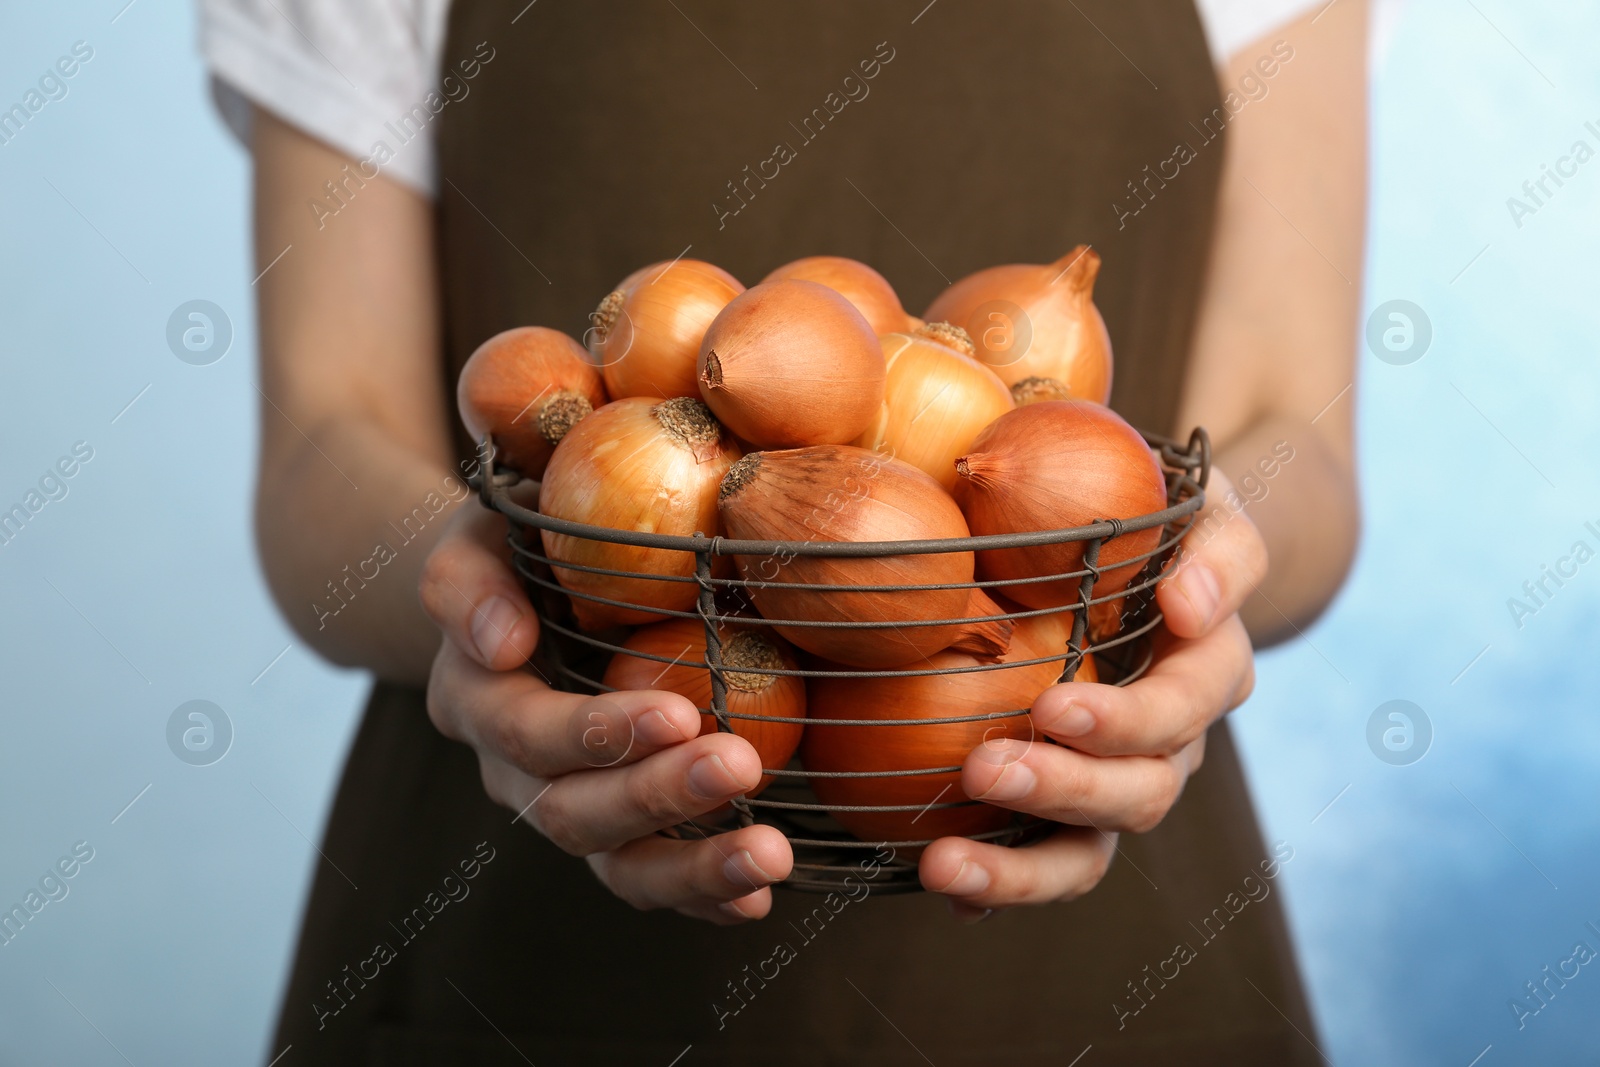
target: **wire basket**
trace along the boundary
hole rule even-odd
[[[1078,601],[1065,607],[1008,611],[996,618],[1016,620],[1062,612],[1072,612],[1071,638],[1057,656],[943,669],[827,670],[738,666],[738,673],[816,678],[892,678],[964,673],[1061,662],[1060,682],[1073,680],[1085,655],[1093,653],[1102,681],[1124,686],[1145,673],[1152,659],[1151,635],[1162,620],[1154,598],[1155,585],[1176,565],[1176,549],[1202,507],[1212,459],[1208,435],[1197,427],[1184,447],[1157,435],[1142,435],[1158,456],[1166,476],[1169,507],[1140,517],[1049,531],[920,541],[860,542],[738,540],[698,534],[688,537],[603,528],[550,517],[513,500],[511,489],[524,480],[514,471],[494,467],[495,445],[487,436],[480,446],[480,472],[471,479],[483,505],[508,517],[512,559],[540,618],[542,638],[531,664],[553,687],[594,695],[610,691],[600,680],[611,654],[618,653],[668,664],[674,661],[580,631],[573,620],[568,596],[669,617],[702,619],[706,628],[705,663],[676,663],[710,671],[711,703],[700,711],[713,715],[721,731],[732,732],[732,718],[812,726],[890,726],[906,729],[1028,716],[1028,707],[979,715],[897,719],[788,718],[729,713],[719,625],[884,627],[889,624],[766,619],[733,613],[726,601],[764,583],[712,566],[717,557],[782,555],[869,558],[1028,547],[1081,541],[1085,545],[1082,570],[1025,579],[975,581],[954,586],[815,585],[800,588],[839,593],[974,588],[993,594],[1022,582],[1078,581]],[[719,816],[690,819],[662,833],[694,839],[757,823],[772,824],[789,839],[796,858],[792,874],[779,885],[814,893],[838,890],[869,855],[876,861],[872,890],[879,893],[920,892],[915,856],[934,838],[866,842],[849,834],[829,815],[833,812],[895,813],[960,808],[981,803],[966,799],[926,805],[834,805],[819,803],[807,783],[814,778],[871,778],[945,774],[961,770],[958,765],[875,772],[804,770],[793,759],[787,767],[762,771],[775,780],[757,797],[736,797]],[[646,574],[586,567],[545,557],[540,531],[614,544],[691,553],[697,562],[693,576]],[[621,577],[696,583],[700,588],[695,611],[639,606],[561,587],[551,566]],[[1141,568],[1128,587],[1098,598],[1093,595],[1101,546],[1117,537],[1156,528],[1163,530],[1156,548],[1117,562],[1116,569]],[[1025,844],[1047,833],[1053,824],[1016,812],[1005,827],[967,836],[1005,846]],[[1090,643],[1088,621],[1091,607],[1114,602],[1121,604],[1121,628],[1098,644]],[[921,620],[908,625],[935,625],[968,620]],[[517,496],[536,498],[525,486]]]

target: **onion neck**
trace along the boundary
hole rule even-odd
[[[720,360],[715,351],[711,350],[706,353],[704,370],[700,373],[700,382],[708,388],[713,389],[720,389],[723,385],[723,374]]]
[[[1074,292],[1086,298],[1090,297],[1101,265],[1101,258],[1090,246],[1080,245],[1050,266],[1057,274],[1052,284],[1060,283],[1066,285]]]

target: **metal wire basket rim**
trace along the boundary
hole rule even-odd
[[[468,482],[476,481],[486,504],[514,521],[563,536],[628,546],[698,553],[709,550],[715,556],[791,554],[795,556],[849,558],[936,554],[1038,546],[1109,538],[1166,525],[1198,510],[1203,505],[1204,488],[1189,470],[1198,465],[1204,478],[1209,442],[1202,442],[1202,457],[1178,449],[1174,442],[1158,435],[1141,434],[1148,443],[1185,472],[1177,474],[1179,491],[1189,490],[1184,499],[1164,509],[1135,517],[1101,520],[1085,525],[1044,531],[881,542],[756,540],[662,534],[620,530],[551,517],[510,500],[509,489],[524,480],[513,472],[488,474],[496,448],[487,435],[480,446],[481,471]],[[1198,444],[1192,437],[1191,450]]]
[[[1183,480],[1196,490],[1177,504],[1156,512],[1122,520],[1104,520],[1081,526],[1029,532],[932,539],[871,542],[863,541],[800,541],[736,539],[699,534],[688,536],[626,531],[554,518],[502,498],[495,507],[515,521],[549,532],[579,539],[636,547],[697,553],[707,551],[714,556],[757,556],[786,555],[815,558],[873,558],[956,553],[1032,547],[1105,539],[1165,526],[1197,511],[1203,504],[1203,491],[1186,476]]]
[[[525,545],[513,543],[512,548],[517,556],[560,570],[599,576],[669,583],[704,585],[732,589],[779,589],[796,592],[894,593],[971,589],[1005,589],[1010,587],[1076,580],[1092,576],[1097,582],[1108,572],[1135,568],[1159,556],[1178,543],[1192,526],[1192,521],[1174,525],[1173,536],[1163,539],[1153,548],[1105,567],[1089,567],[1079,570],[1018,578],[972,580],[968,582],[924,584],[860,584],[804,583],[742,578],[710,578],[703,581],[697,575],[652,573],[600,567],[552,558]],[[587,599],[599,599],[597,595],[578,592]],[[563,587],[563,592],[576,592]]]

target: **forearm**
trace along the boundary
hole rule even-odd
[[[433,269],[432,207],[423,196],[381,175],[358,178],[347,158],[258,110],[254,133],[256,250],[261,348],[261,453],[256,500],[256,531],[265,574],[285,618],[311,647],[338,664],[368,668],[388,679],[422,683],[438,645],[438,634],[421,609],[416,588],[420,567],[450,512],[469,494],[459,471],[452,471],[444,377],[441,372],[437,283]],[[329,199],[329,188],[342,189],[346,202],[334,218],[314,206]]]
[[[1238,497],[1233,503],[1257,525],[1269,551],[1270,568],[1266,578],[1244,605],[1240,613],[1258,649],[1292,638],[1311,625],[1335,596],[1349,569],[1360,528],[1359,500],[1354,475],[1331,442],[1304,418],[1274,413],[1258,421],[1225,443],[1214,455],[1214,462],[1233,479]]]
[[[289,428],[292,437],[263,462],[256,497],[256,533],[265,572],[276,601],[295,631],[316,651],[337,664],[368,668],[387,680],[423,683],[439,641],[438,631],[423,613],[416,591],[421,565],[450,515],[470,494],[461,472],[448,469],[432,457],[407,451],[379,428],[351,416],[305,427],[306,437]],[[285,418],[266,404],[264,418]]]
[[[1233,479],[1246,514],[1259,526],[1270,555],[1270,571],[1241,613],[1258,647],[1285,640],[1308,628],[1334,596],[1353,559],[1360,521],[1354,457],[1355,365],[1365,226],[1365,2],[1350,0],[1304,17],[1240,51],[1224,74],[1225,90],[1265,74],[1257,56],[1291,53],[1272,77],[1271,95],[1249,105],[1230,125],[1215,241],[1177,433],[1201,424],[1211,431],[1217,465]]]

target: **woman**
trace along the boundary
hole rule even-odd
[[[1358,520],[1351,449],[1352,368],[1364,208],[1364,4],[1351,0],[1257,25],[1217,76],[1196,11],[1166,2],[804,4],[423,2],[406,18],[239,0],[209,0],[205,48],[221,81],[252,102],[264,411],[257,525],[267,576],[289,619],[323,655],[379,675],[328,829],[275,1047],[303,1062],[941,1062],[1085,1063],[1313,1063],[1320,1058],[1272,883],[1294,845],[1261,842],[1223,715],[1250,693],[1252,644],[1292,637],[1332,599],[1352,556]],[[769,888],[794,862],[786,841],[768,826],[687,843],[653,834],[754,784],[760,768],[749,745],[727,733],[695,738],[694,709],[670,693],[617,694],[638,744],[626,765],[597,770],[578,740],[592,706],[520,669],[538,640],[538,624],[503,555],[503,524],[463,497],[457,475],[472,454],[451,413],[449,384],[465,355],[495,331],[532,322],[579,332],[596,299],[633,268],[689,252],[752,282],[783,261],[816,252],[854,256],[881,268],[915,310],[952,279],[992,263],[1049,261],[1082,240],[1105,257],[1097,296],[1118,352],[1116,407],[1135,424],[1179,434],[1205,424],[1249,506],[1218,475],[1200,536],[1158,595],[1170,629],[1150,675],[1125,689],[1069,683],[1039,696],[1034,719],[1061,744],[970,755],[962,782],[969,794],[1061,823],[1045,842],[1014,850],[945,838],[919,860],[925,895],[861,900],[811,937],[790,924],[816,901]],[[406,80],[387,59],[402,45],[438,59],[438,72]],[[352,579],[347,564],[382,557],[378,577]],[[792,949],[776,975],[767,965],[780,942]]]

